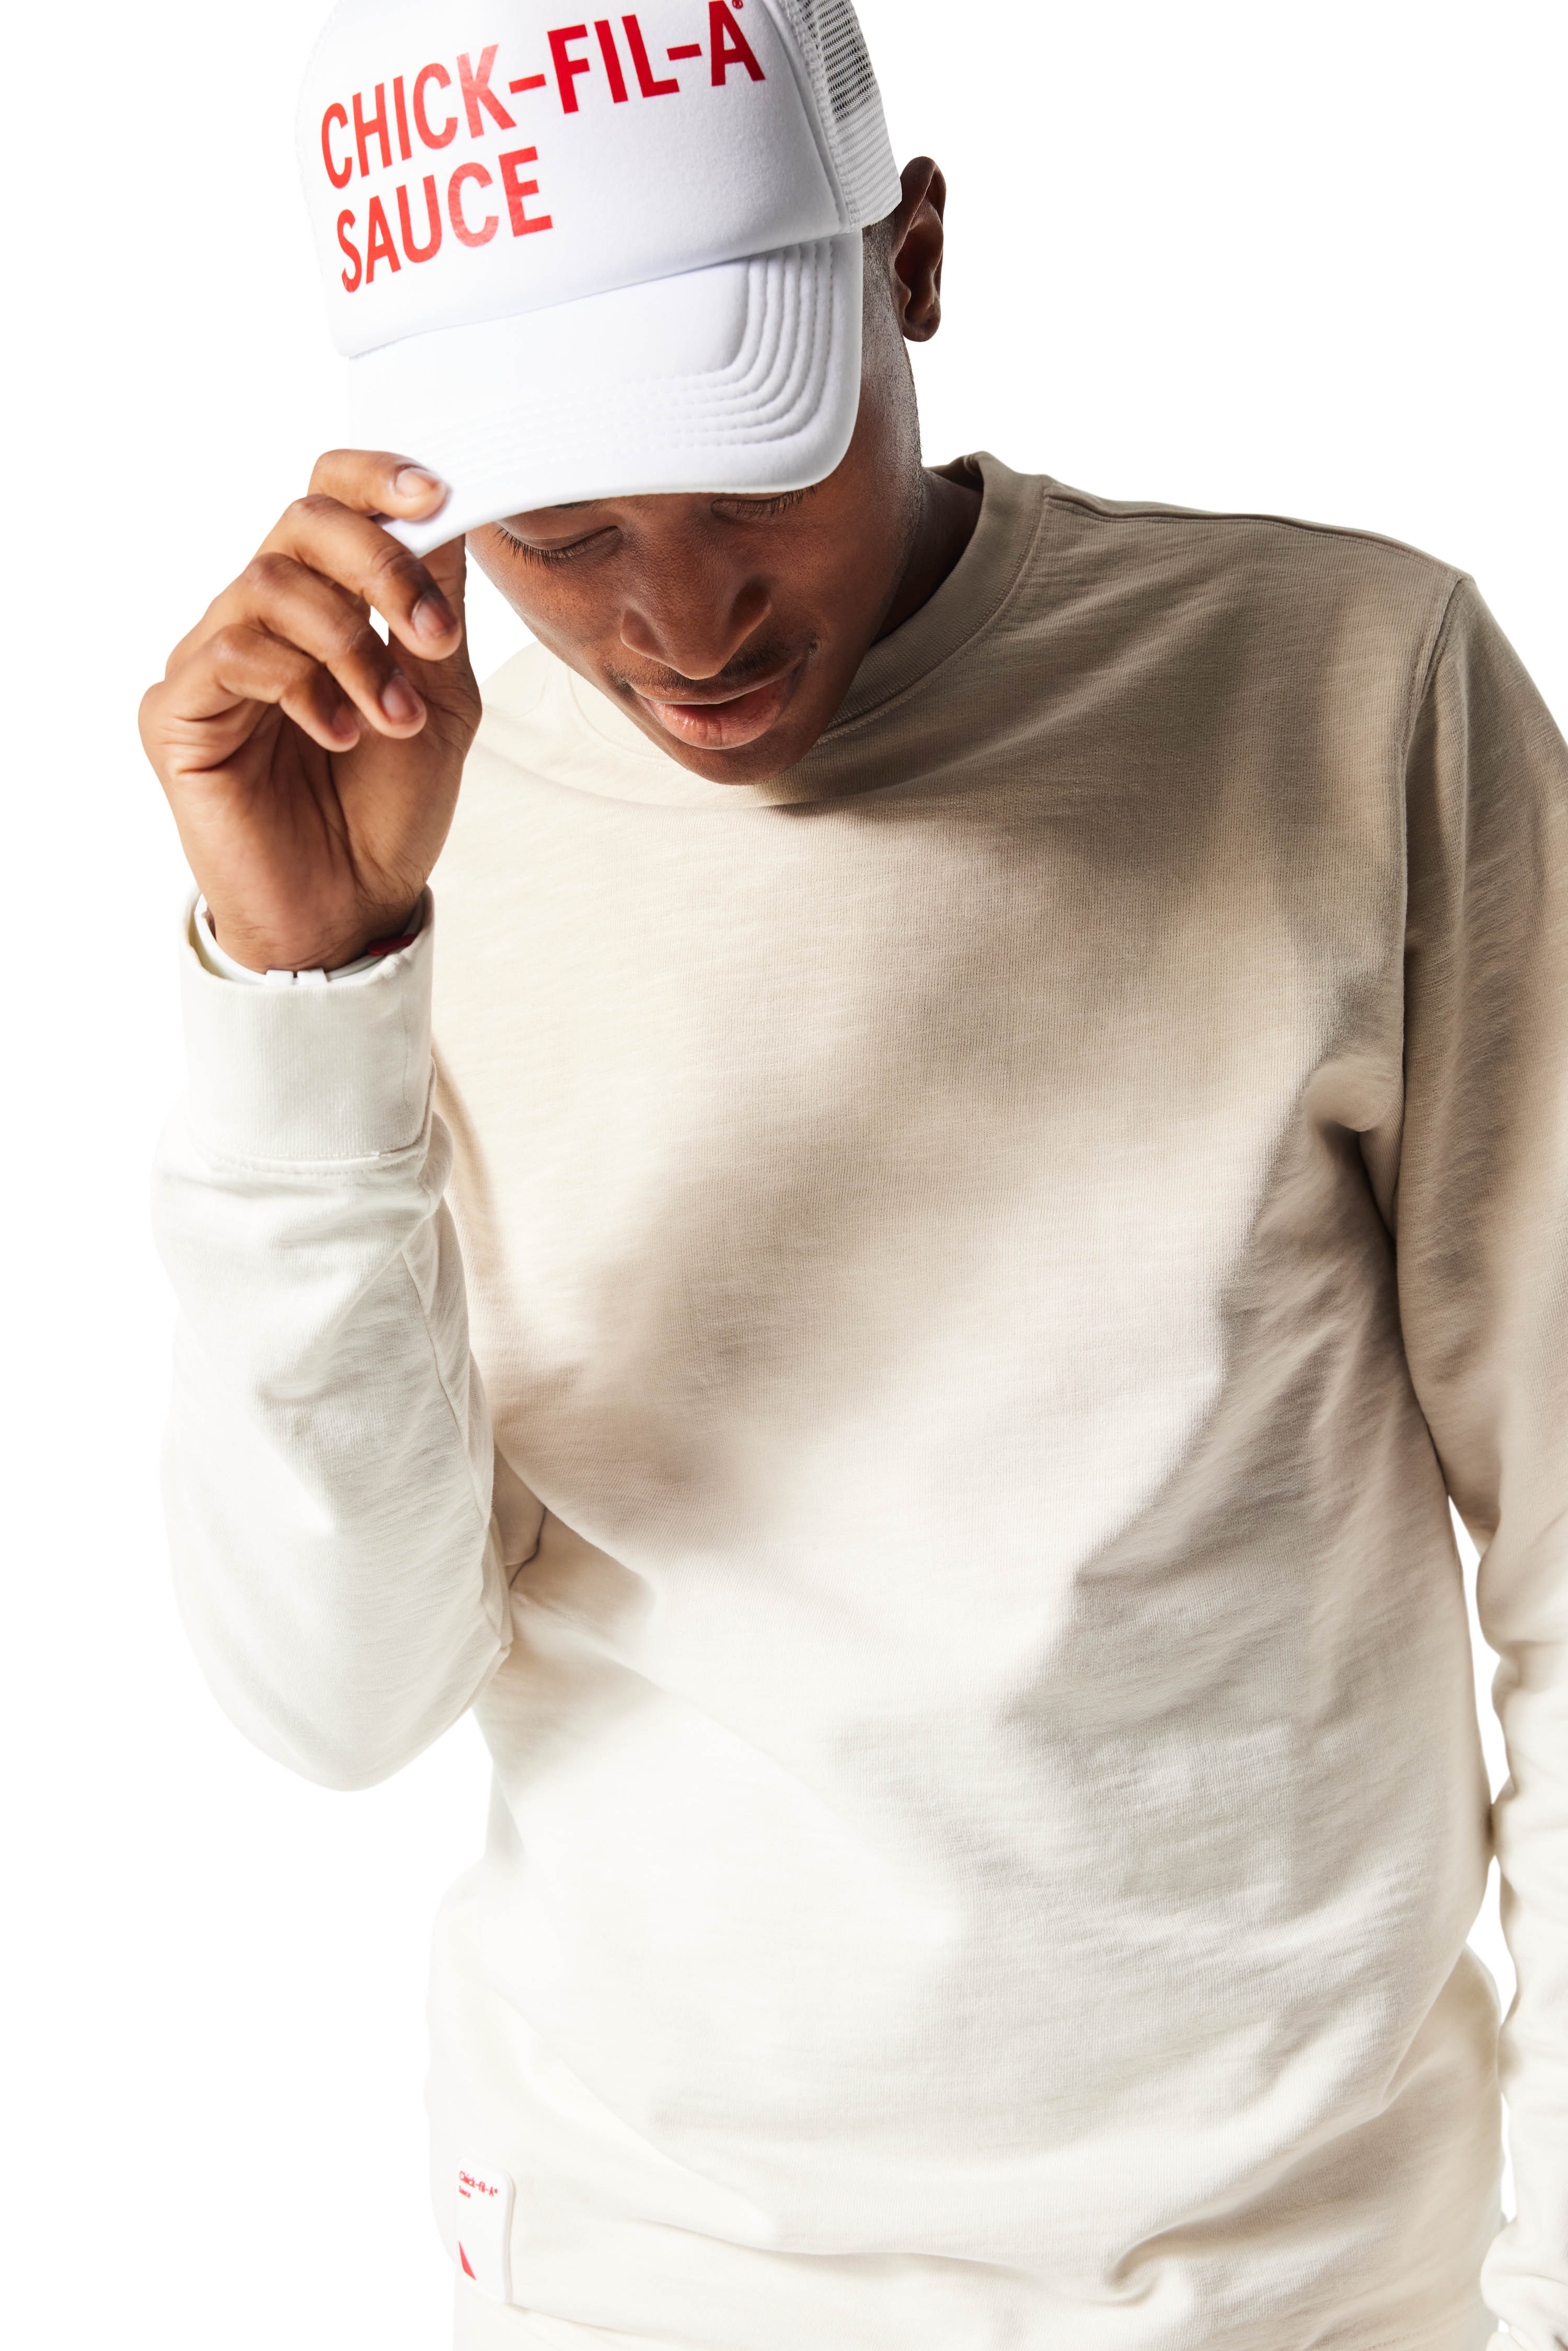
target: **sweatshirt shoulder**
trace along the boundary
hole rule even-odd
[[[1075,549],[1081,559],[1171,587],[1184,584],[1223,601],[1235,598],[1346,619],[1361,614],[1378,629],[1430,651],[1457,592],[1470,585],[1463,569],[1399,540],[1370,530],[1265,512],[1195,509],[1156,501],[1107,499],[1046,477],[1041,483],[1051,524],[1046,541]]]

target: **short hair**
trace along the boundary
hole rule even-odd
[[[862,231],[862,246],[868,258],[873,256],[883,264],[892,253],[894,235],[894,214],[891,213],[878,221],[866,225]]]

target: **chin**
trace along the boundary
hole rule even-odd
[[[751,744],[729,749],[705,750],[677,742],[661,731],[657,737],[663,749],[682,767],[709,781],[724,785],[752,785],[772,781],[788,771],[811,748],[823,728],[819,726],[813,730],[781,729]]]

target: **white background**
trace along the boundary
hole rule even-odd
[[[7,35],[5,166],[5,962],[10,975],[5,1561],[4,2165],[0,2329],[18,2346],[152,2342],[179,2351],[441,2351],[449,2291],[423,2179],[423,1977],[429,1916],[482,1836],[483,1760],[468,1723],[392,1785],[351,1799],[302,1786],[246,1748],[199,1685],[172,1609],[154,1489],[170,1311],[146,1233],[145,1167],[181,1074],[172,969],[182,861],[133,730],[138,693],[341,430],[341,387],[326,347],[289,147],[292,101],[319,0],[135,9],[89,0],[68,16],[36,6]],[[951,178],[947,325],[916,363],[933,458],[979,446],[1105,494],[1284,512],[1385,530],[1469,567],[1560,715],[1568,711],[1568,465],[1563,434],[1568,12],[1546,0],[1318,0],[1311,9],[1206,1],[940,8],[928,0],[867,0],[862,12],[898,152],[935,152]],[[474,624],[483,668],[521,635],[487,590]],[[1493,1925],[1478,1937],[1506,1985]]]

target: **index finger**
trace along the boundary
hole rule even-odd
[[[315,490],[294,503],[283,515],[235,589],[242,598],[264,607],[271,627],[287,606],[298,615],[298,599],[292,578],[279,575],[276,558],[300,566],[359,601],[347,609],[357,615],[356,639],[368,605],[382,615],[392,634],[419,658],[443,660],[462,642],[463,621],[430,569],[384,527],[385,523]]]
[[[398,453],[340,449],[324,453],[316,462],[309,483],[310,495],[324,496],[354,511],[370,516],[382,515],[401,520],[424,519],[437,512],[447,496],[446,486],[434,473]]]

